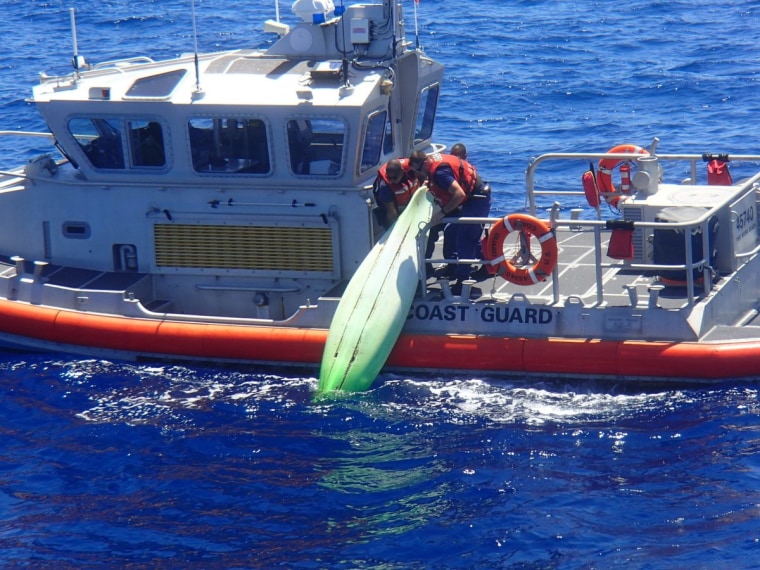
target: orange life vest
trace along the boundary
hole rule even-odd
[[[400,212],[408,204],[414,191],[418,188],[417,180],[410,179],[409,174],[409,158],[401,158],[400,161],[404,172],[404,176],[399,184],[390,181],[387,174],[387,163],[383,164],[378,170],[378,179],[375,184],[375,194],[377,199],[377,192],[378,184],[381,180],[390,188],[393,193],[396,207]]]
[[[475,192],[478,180],[478,176],[475,167],[465,160],[453,155],[436,153],[429,156],[432,162],[429,171],[428,187],[442,206],[445,206],[452,197],[447,188],[441,188],[435,182],[434,175],[438,168],[444,164],[448,165],[452,170],[454,178],[463,189],[468,198]]]

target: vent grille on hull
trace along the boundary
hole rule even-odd
[[[155,224],[154,229],[155,259],[158,267],[262,270],[309,271],[332,272],[334,268],[334,259],[332,229],[328,227],[286,227]]]

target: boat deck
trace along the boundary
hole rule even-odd
[[[81,268],[35,262],[31,264],[43,282],[47,284],[78,290],[126,292],[133,288],[146,277],[147,273],[125,272],[105,272]],[[0,256],[0,275],[4,275],[9,271],[19,274],[31,274],[29,261],[19,260],[5,256]]]
[[[552,277],[533,285],[523,286],[510,283],[498,275],[488,276],[478,270],[470,283],[470,298],[471,302],[504,301],[521,296],[536,304],[576,303],[586,307],[646,307],[655,302],[659,308],[677,310],[688,306],[690,302],[686,284],[665,285],[654,271],[635,268],[629,263],[606,256],[610,233],[600,231],[597,239],[595,230],[559,226],[555,228],[558,251],[558,261]],[[44,284],[84,292],[106,292],[139,298],[147,308],[156,301],[150,297],[150,274],[131,272],[105,272],[73,267],[33,262],[4,256],[0,258],[0,275],[37,275]],[[428,300],[457,298],[450,291],[455,281],[433,275],[427,275],[426,287]],[[442,237],[438,243],[432,261],[435,267],[442,268],[446,261],[441,256]],[[697,302],[706,296],[703,285],[696,283],[692,302]],[[347,283],[343,281],[326,296],[339,296]],[[715,274],[710,284],[714,287],[719,285],[721,278]],[[473,263],[474,270],[480,267],[479,263]],[[598,238],[599,248],[594,246]]]
[[[600,254],[597,262],[594,230],[588,229],[557,227],[555,231],[558,249],[558,260],[553,277],[532,285],[525,286],[513,284],[498,276],[483,276],[481,271],[473,280],[470,299],[474,301],[509,298],[516,294],[523,295],[534,303],[553,303],[560,299],[571,299],[585,306],[629,307],[634,305],[646,307],[650,299],[663,309],[679,309],[689,305],[689,297],[686,283],[665,284],[654,271],[635,268],[632,264],[606,256],[611,233],[600,232]],[[427,284],[430,295],[441,294],[445,279],[428,276]],[[694,286],[694,302],[705,296],[704,287],[698,283]],[[433,257],[436,267],[444,259]],[[715,276],[711,285],[718,285],[720,278]],[[440,253],[441,240],[438,241],[436,254]],[[597,278],[601,286],[597,287]],[[453,279],[448,285],[454,285]]]

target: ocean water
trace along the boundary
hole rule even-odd
[[[417,377],[383,374],[370,392],[314,402],[315,377],[283,372],[116,362],[61,355],[0,354],[0,568],[298,568],[731,569],[760,567],[760,406],[757,383],[727,382],[711,386],[627,385],[545,378]],[[420,45],[449,67],[435,135],[442,143],[466,142],[470,156],[495,189],[495,210],[506,213],[523,207],[524,171],[530,159],[544,152],[603,151],[624,142],[647,146],[658,136],[660,152],[760,153],[754,122],[760,110],[757,48],[760,44],[760,2],[644,0],[633,5],[603,0],[578,3],[543,0],[421,0],[418,8]],[[93,62],[142,54],[158,59],[193,50],[190,0],[0,0],[0,129],[45,130],[27,98],[39,72],[66,72],[72,53],[67,8],[77,7],[79,52]],[[196,1],[199,45],[202,51],[267,44],[260,23],[274,14],[274,2]],[[0,169],[17,166],[44,149],[0,136]],[[758,165],[731,163],[735,177],[752,174]],[[408,30],[413,34],[414,3],[403,0]],[[562,173],[549,171],[540,185],[558,182]],[[289,18],[289,3],[282,2],[283,19]],[[580,173],[565,183],[580,185]]]

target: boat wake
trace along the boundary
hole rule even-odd
[[[94,423],[125,423],[131,425],[148,424],[158,426],[165,430],[184,430],[205,422],[204,415],[233,414],[226,419],[234,421],[236,415],[244,418],[259,414],[262,407],[276,406],[284,410],[308,402],[310,393],[316,389],[316,378],[287,377],[221,369],[197,369],[176,365],[147,365],[116,363],[104,360],[80,360],[61,363],[67,369],[60,377],[82,390],[80,395],[87,398],[89,406],[77,413],[77,417]]]
[[[582,382],[572,384],[550,381],[465,378],[407,377],[383,373],[374,388],[364,393],[337,393],[328,398],[315,399],[317,379],[311,376],[288,376],[232,369],[126,363],[89,359],[38,362],[33,367],[44,368],[63,383],[62,396],[75,405],[75,416],[88,422],[154,426],[166,431],[191,431],[224,416],[227,426],[273,414],[285,422],[288,413],[328,427],[332,421],[360,417],[370,423],[449,426],[510,424],[537,428],[585,426],[634,425],[640,421],[650,422],[696,405],[711,406],[725,404],[726,392],[704,387],[665,387],[653,385],[649,391],[637,386]],[[746,394],[747,388],[734,386],[731,391],[734,406],[743,401],[750,407],[756,394]]]
[[[485,422],[539,426],[546,424],[604,424],[629,420],[642,416],[650,417],[662,410],[671,410],[687,404],[693,399],[688,390],[670,389],[642,391],[640,385],[637,392],[621,392],[620,387],[585,383],[571,386],[554,382],[507,382],[500,380],[468,378],[431,380],[407,379],[388,380],[380,390],[390,390],[396,393],[392,399],[397,402],[405,400],[398,397],[398,391],[413,394],[411,404],[414,408],[449,417],[453,423],[469,422]]]

